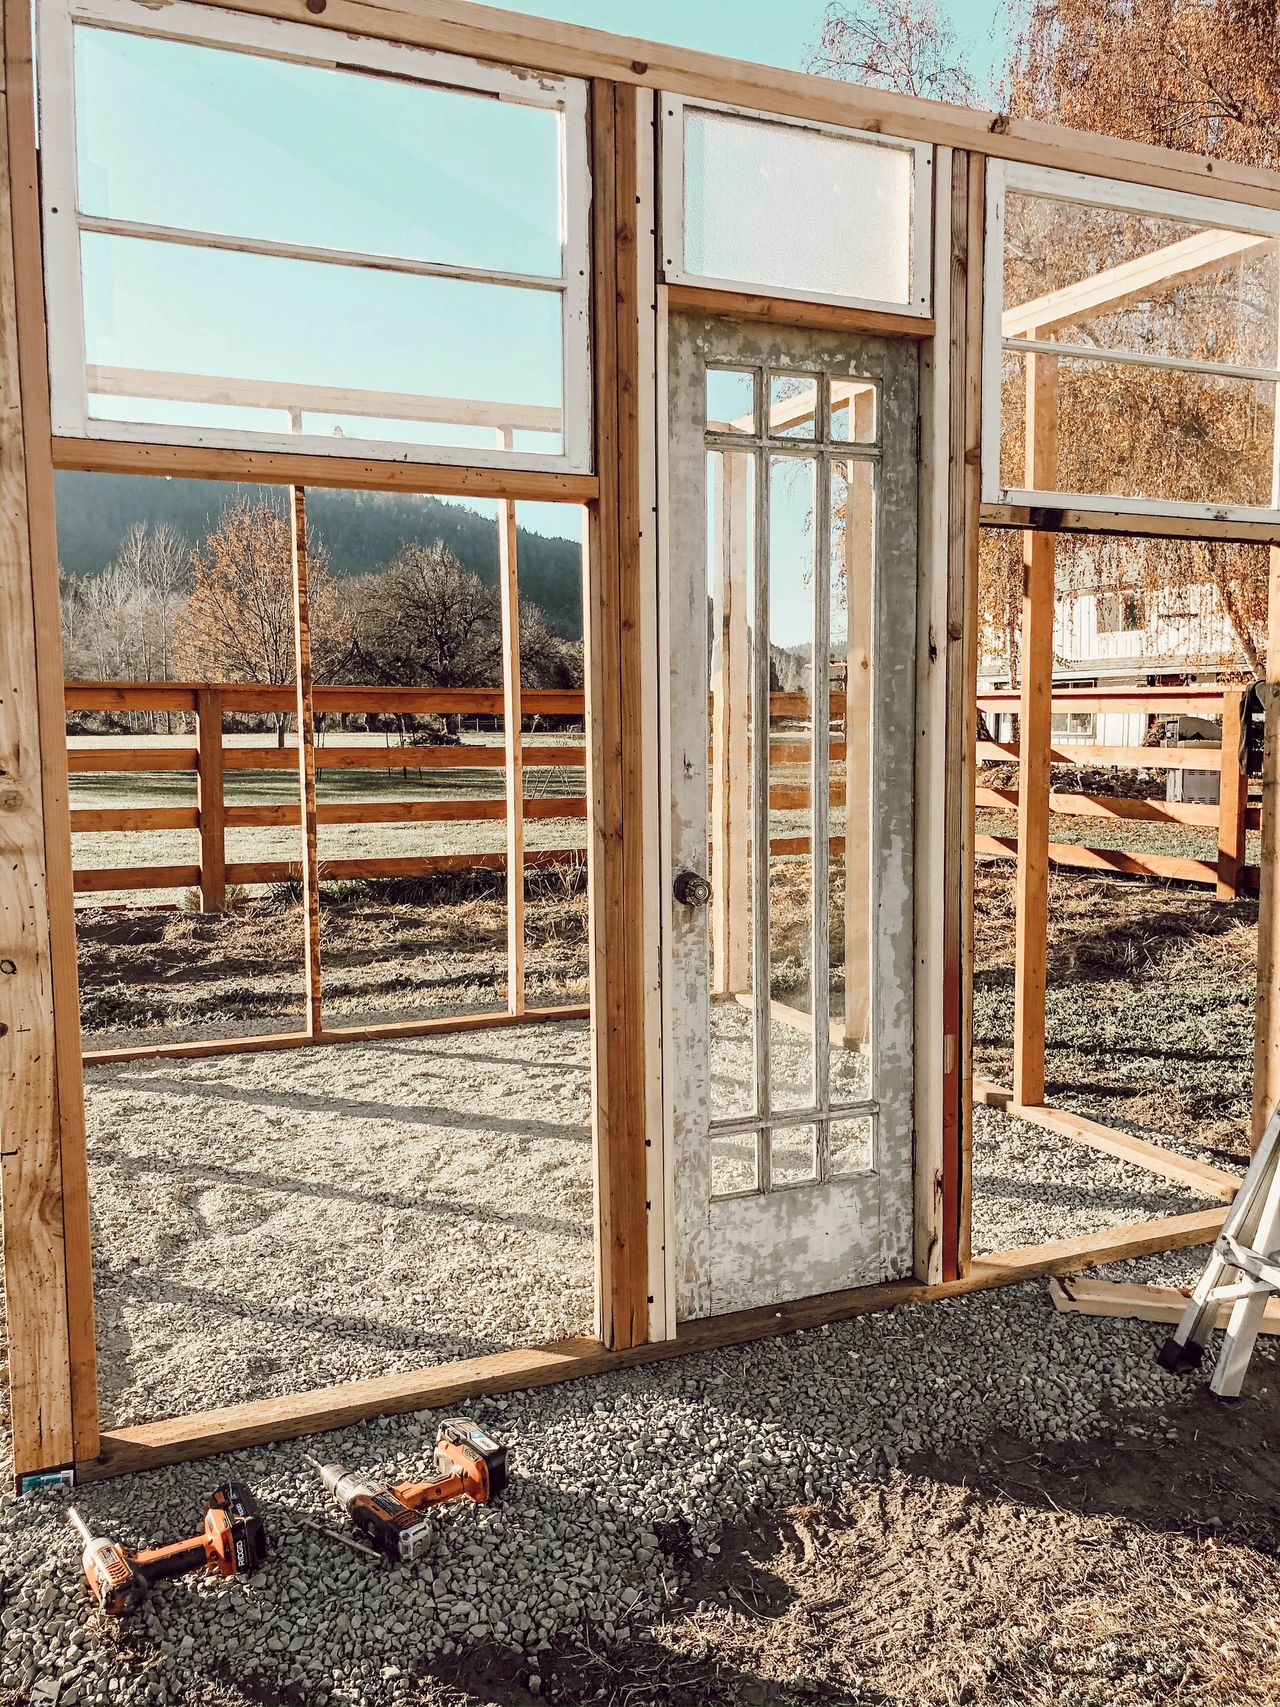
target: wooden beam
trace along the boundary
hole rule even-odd
[[[1146,253],[1034,299],[1003,310],[1001,331],[1004,338],[1040,337],[1086,315],[1114,309],[1137,297],[1148,295],[1154,287],[1176,277],[1181,282],[1232,263],[1275,244],[1275,238],[1233,231],[1206,230]]]
[[[1211,1244],[1221,1229],[1226,1210],[1216,1209],[998,1253],[974,1260],[966,1277],[936,1285],[898,1281],[682,1323],[674,1340],[654,1340],[609,1352],[599,1341],[584,1337],[270,1399],[104,1433],[101,1456],[78,1467],[81,1480],[91,1481],[327,1431],[378,1416],[457,1406],[480,1395],[529,1390],[565,1380],[599,1375],[789,1334],[897,1307],[921,1304],[1113,1263],[1158,1252]]]
[[[1112,874],[1156,877],[1162,879],[1217,886],[1216,863],[1183,857],[1133,853],[1125,850],[1088,847],[1065,843],[1049,842],[1046,849],[1048,860],[1053,864]],[[980,857],[1016,858],[1018,853],[1017,838],[978,834],[975,839],[975,850]],[[1255,883],[1257,867],[1246,867],[1242,875],[1242,884],[1247,890]]]
[[[507,1011],[518,1015],[525,1007],[524,798],[517,515],[514,501],[504,500],[498,507],[499,579],[503,657],[503,710],[507,852]],[[508,431],[500,435],[500,442],[509,447],[514,436]]]
[[[323,454],[161,444],[101,439],[59,437],[53,440],[53,464],[60,469],[241,482],[294,483],[310,487],[408,492],[450,496],[518,499],[551,502],[583,503],[595,498],[599,485],[595,475],[452,465]]]
[[[1041,1104],[1025,1105],[1016,1101],[1011,1091],[985,1080],[975,1080],[974,1095],[978,1101],[1107,1155],[1226,1202],[1233,1200],[1240,1185],[1240,1175],[1182,1155],[1165,1147],[1109,1127],[1075,1113]]]
[[[3,568],[0,572],[0,857],[7,875],[0,891],[0,1158],[14,1473],[20,1476],[97,1452],[98,1416],[65,731],[63,711],[59,581],[52,470],[49,455],[49,399],[42,273],[30,11],[23,0],[4,0],[2,26],[4,75],[0,111],[0,526],[3,531]]]
[[[944,1251],[944,1279],[969,1273],[971,1261],[973,1120],[973,968],[974,968],[976,696],[980,630],[978,601],[983,365],[983,245],[986,219],[985,174],[978,155],[969,155],[964,208],[953,198],[953,230],[963,216],[967,228],[962,282],[965,298],[962,374],[954,366],[961,358],[953,353],[953,382],[960,394],[952,399],[951,462],[961,461],[963,474],[953,478],[947,623],[948,856],[955,860],[952,874],[945,880],[950,899],[945,942],[947,991],[944,1042],[948,1052],[947,1119],[959,1128],[955,1139],[948,1131],[944,1186],[951,1214],[957,1219],[953,1270],[948,1229]],[[958,1201],[951,1211],[953,1189],[947,1176],[958,1167]]]
[[[110,1064],[146,1059],[194,1059],[377,1040],[381,1038],[409,1038],[503,1029],[513,1024],[554,1023],[589,1019],[591,1010],[586,1004],[566,1004],[542,1008],[530,1008],[517,1017],[504,1012],[446,1016],[414,1021],[376,1023],[359,1026],[327,1026],[314,1035],[309,1030],[253,1036],[153,1044],[85,1051],[84,1060],[91,1065]]]
[[[1217,770],[1221,768],[1221,750],[1213,747],[1176,749],[1172,748],[1083,744],[1050,748],[1049,763],[1116,768]],[[1020,751],[1018,743],[977,742],[977,756],[979,763],[1004,763],[1016,761]]]
[[[1077,532],[1116,537],[1148,537],[1195,541],[1216,540],[1269,545],[1280,538],[1280,524],[1221,514],[1202,516],[1189,516],[1153,511],[1146,513],[1108,508],[1106,499],[1098,499],[1094,507],[1020,504],[998,501],[981,503],[981,525],[1022,530],[1032,528],[1061,533]]]
[[[601,1340],[612,1350],[644,1341],[649,1335],[647,1131],[650,1116],[648,998],[651,947],[646,930],[646,887],[651,875],[645,860],[647,796],[657,780],[646,774],[652,659],[642,656],[645,624],[641,603],[638,378],[639,348],[636,209],[637,92],[600,81],[591,87],[593,311],[595,461],[601,494],[590,512],[585,586],[588,755],[591,830],[588,841],[599,1328]]]
[[[307,1029],[315,1037],[322,1029],[321,961],[315,743],[311,630],[308,583],[308,545],[305,494],[301,485],[290,487],[290,510],[294,622],[294,661],[296,681],[297,751],[300,819],[303,833],[301,870],[304,941],[303,955]]]
[[[563,427],[562,411],[556,407],[301,384],[87,364],[86,389],[91,393],[201,404],[395,420],[421,421],[499,429],[510,439],[512,429],[559,432]]]
[[[904,337],[922,340],[934,336],[936,323],[930,318],[907,314],[801,301],[784,297],[674,283],[667,285],[667,308],[801,329],[847,332],[857,335]]]
[[[1049,1295],[1060,1313],[1078,1313],[1096,1317],[1128,1319],[1175,1325],[1180,1321],[1191,1298],[1191,1289],[1109,1281],[1091,1277],[1054,1277],[1049,1280]],[[1272,1298],[1265,1306],[1259,1332],[1271,1335],[1280,1334],[1280,1300]],[[1223,1330],[1227,1325],[1232,1307],[1231,1301],[1218,1305],[1213,1326]]]
[[[1045,1003],[1047,944],[1049,808],[1054,605],[1055,540],[1047,533],[1028,533],[1023,536],[1024,574],[1020,647],[1018,841],[1017,845],[1015,949],[1014,1087],[1020,1104],[1043,1102]],[[1058,393],[1057,361],[1033,354],[1026,361],[1026,475],[1029,487],[1053,489],[1057,467]]]
[[[1127,822],[1176,823],[1217,829],[1219,825],[1219,807],[1209,802],[1176,802],[1051,791],[1049,797],[1049,809],[1052,814]],[[1000,810],[1017,810],[1020,794],[1014,789],[979,787],[975,790],[976,806]],[[1240,809],[1240,829],[1244,827],[1247,811]]]

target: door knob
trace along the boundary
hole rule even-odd
[[[707,878],[691,870],[679,871],[673,880],[673,891],[676,901],[683,905],[693,907],[702,907],[707,905],[711,897],[711,884]]]

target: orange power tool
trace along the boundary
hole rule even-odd
[[[94,1537],[74,1507],[67,1516],[84,1540],[83,1566],[87,1582],[101,1610],[110,1616],[121,1616],[140,1605],[154,1583],[209,1566],[225,1578],[255,1570],[265,1562],[268,1550],[264,1525],[251,1491],[241,1483],[229,1483],[218,1487],[204,1503],[202,1534],[187,1540],[135,1551],[104,1537]]]
[[[382,1485],[348,1472],[339,1464],[324,1465],[312,1458],[324,1484],[353,1523],[380,1549],[392,1559],[407,1561],[422,1557],[433,1541],[431,1524],[420,1514],[430,1507],[462,1496],[476,1503],[487,1503],[506,1486],[506,1449],[473,1422],[457,1417],[440,1424],[435,1445],[435,1472],[425,1480]]]

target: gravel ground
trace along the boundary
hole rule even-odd
[[[383,1421],[312,1440],[82,1489],[79,1500],[92,1525],[131,1543],[187,1532],[204,1490],[230,1474],[251,1482],[264,1505],[275,1554],[262,1574],[230,1585],[191,1578],[161,1588],[134,1619],[110,1629],[88,1610],[60,1493],[0,1499],[0,1564],[5,1592],[0,1687],[25,1702],[39,1680],[64,1680],[59,1707],[76,1703],[347,1702],[366,1704],[491,1698],[439,1693],[431,1674],[478,1654],[507,1654],[518,1687],[500,1699],[530,1700],[569,1652],[622,1653],[641,1631],[680,1602],[686,1580],[717,1555],[721,1530],[757,1513],[887,1484],[909,1455],[978,1444],[1002,1431],[1022,1441],[1084,1439],[1099,1434],[1112,1407],[1157,1406],[1189,1388],[1154,1365],[1159,1330],[1140,1324],[1057,1315],[1040,1283],[869,1317],[800,1335],[469,1407],[512,1446],[512,1486],[494,1507],[443,1512],[434,1556],[415,1567],[384,1566],[298,1526],[297,1517],[333,1522],[302,1449],[399,1478],[426,1467],[435,1422],[430,1416]],[[1261,1353],[1254,1381],[1264,1390],[1274,1378],[1274,1349]]]
[[[585,1024],[558,1025],[196,1060],[149,1060],[87,1070],[86,1101],[103,1415],[116,1424],[187,1412],[592,1330],[590,1078]]]

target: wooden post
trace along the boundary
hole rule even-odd
[[[720,548],[714,590],[712,681],[712,749],[711,902],[712,995],[726,997],[750,991],[752,970],[750,856],[751,819],[750,794],[751,639],[747,569],[753,525],[750,460],[745,454],[722,453],[715,460],[715,499]]]
[[[1232,688],[1224,691],[1223,700],[1217,866],[1217,898],[1224,900],[1237,898],[1242,893],[1242,875],[1247,859],[1246,818],[1248,787],[1247,769],[1239,758],[1246,689]]]
[[[307,570],[307,531],[305,493],[301,486],[289,487],[292,549],[300,802],[303,835],[302,902],[304,933],[304,978],[308,1033],[314,1037],[322,1031],[320,932],[313,688]]]
[[[1051,720],[1053,664],[1055,537],[1050,533],[1023,534],[1024,564],[1020,670],[1018,835],[1016,871],[1015,992],[1013,1094],[1017,1103],[1035,1105],[1044,1102],[1045,1015]],[[1053,490],[1056,482],[1058,358],[1031,354],[1026,359],[1026,476],[1029,489]]]
[[[0,1102],[0,1166],[14,1476],[95,1459],[99,1450],[96,1369],[60,623],[37,173],[30,9],[24,0],[4,0],[0,123],[7,148],[7,172],[0,171],[0,732]]]
[[[525,1012],[525,905],[524,800],[517,517],[515,501],[501,500],[498,507],[499,571],[503,657],[504,728],[506,799],[506,828],[508,1011],[514,1015]],[[499,430],[499,444],[511,449],[514,434],[508,429]]]
[[[646,931],[645,814],[657,780],[646,771],[654,660],[643,655],[644,614],[641,605],[638,281],[636,271],[636,89],[594,79],[591,94],[595,463],[601,487],[589,512],[585,591],[589,833],[588,843],[598,1314],[600,1336],[607,1347],[623,1349],[649,1338],[647,1151],[649,1142],[649,975],[651,948]]]
[[[196,693],[197,787],[200,845],[200,891],[202,912],[221,910],[226,903],[224,766],[223,759],[223,706],[221,693],[215,687],[201,686]]]

